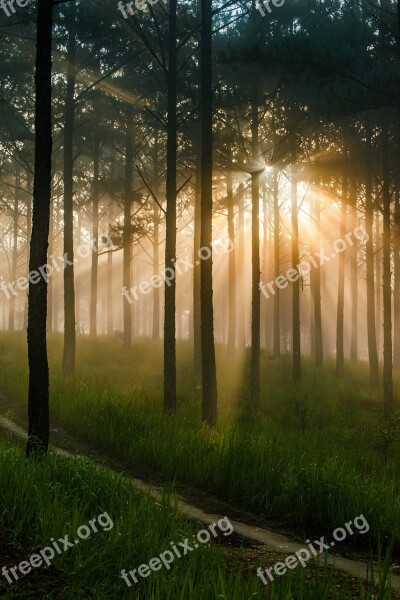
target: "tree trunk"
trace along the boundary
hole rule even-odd
[[[229,254],[229,315],[228,334],[227,349],[229,357],[233,357],[235,352],[236,336],[236,280],[235,257],[235,247],[234,216],[233,193],[232,176],[231,165],[232,161],[231,152],[231,145],[229,147],[227,178],[227,203],[228,235],[231,244],[232,250]]]
[[[259,173],[252,173],[252,323],[251,330],[252,334],[251,341],[250,380],[250,394],[251,406],[253,409],[258,407],[260,402],[260,286],[260,250],[259,227]],[[258,118],[257,88],[255,85],[254,96],[252,103],[252,120],[251,124],[252,140],[252,158],[255,164],[259,160],[258,136],[259,119]]]
[[[52,13],[53,3],[46,0],[38,0],[37,19],[37,35],[35,75],[35,157],[32,234],[31,241],[29,271],[36,271],[47,262],[47,254],[50,212],[51,184],[52,133],[51,116],[51,57],[52,35]],[[48,448],[49,432],[49,379],[46,334],[47,286],[45,278],[40,278],[37,283],[29,282],[28,337],[29,383],[28,407],[29,425],[28,429],[27,456],[34,454],[45,454]]]
[[[13,212],[13,244],[11,266],[11,281],[16,283],[17,273],[18,247],[18,206],[20,182],[19,166],[15,179],[14,201]],[[9,326],[8,328],[10,332],[14,332],[15,328],[15,298],[14,294],[11,294],[9,305]]]
[[[301,350],[300,327],[300,283],[299,278],[293,284],[293,300],[292,325],[293,331],[292,342],[293,364],[293,378],[295,382],[301,379]],[[295,269],[299,262],[298,235],[298,219],[297,196],[297,168],[296,163],[297,157],[296,142],[293,135],[291,153],[291,199],[292,221],[292,267]]]
[[[123,287],[129,291],[131,286],[131,249],[132,233],[131,216],[132,194],[133,166],[133,125],[132,108],[129,107],[127,113],[126,138],[125,175],[124,204],[123,250]],[[131,347],[132,339],[132,300],[124,296],[123,299],[123,340],[125,348]]]
[[[371,131],[367,124],[366,137],[367,135],[366,161],[365,165],[366,191],[365,222],[367,236],[369,238],[366,245],[366,274],[367,296],[367,329],[368,343],[370,384],[374,387],[378,385],[379,379],[379,372],[377,348],[375,318],[375,291],[373,245],[373,223],[374,207],[372,193],[372,168],[371,145]]]
[[[208,248],[210,254],[207,259],[201,260],[201,339],[202,361],[202,418],[205,423],[211,426],[215,426],[217,421],[217,391],[213,312],[212,245],[212,176],[213,162],[212,153],[213,147],[212,138],[212,0],[201,0],[202,29],[201,42],[201,197],[201,248]]]
[[[321,285],[321,267],[312,271],[313,275],[313,294],[314,316],[314,338],[315,360],[315,366],[318,368],[323,366],[323,346],[322,323]],[[321,225],[320,216],[321,209],[319,192],[317,191],[314,195],[313,208],[314,206],[314,223],[316,234],[316,244],[320,250],[321,246]],[[318,184],[320,183],[318,179]]]
[[[92,209],[93,213],[92,218],[92,241],[93,245],[91,255],[92,259],[91,272],[91,285],[90,308],[90,338],[96,338],[97,332],[97,306],[98,284],[98,266],[99,224],[99,173],[100,151],[100,143],[96,140],[94,144],[93,153],[93,166],[94,170],[93,179],[93,190]]]
[[[153,218],[154,224],[153,247],[153,276],[155,277],[159,275],[159,226],[160,221],[159,216],[159,208],[157,203],[153,200]],[[160,287],[153,287],[153,304],[152,327],[152,340],[158,340],[160,336]],[[155,192],[158,197],[158,191],[156,188]]]
[[[29,260],[30,246],[32,226],[32,185],[33,181],[32,178],[32,174],[28,171],[27,176],[26,192],[27,194],[27,220],[26,224],[27,238],[27,262],[26,267],[28,276],[29,272]],[[28,329],[27,328],[28,322],[28,295],[27,293],[24,311],[24,330]]]
[[[107,255],[107,336],[112,338],[113,334],[113,272],[113,253],[112,248],[109,248]],[[113,219],[113,204],[111,204],[109,209],[110,225],[110,229]]]
[[[193,274],[193,335],[194,357],[194,370],[196,379],[200,382],[202,377],[201,368],[201,324],[200,301],[200,264],[195,264],[198,260],[200,247],[201,225],[201,159],[200,142],[196,147],[196,172],[195,195],[194,235],[194,244],[193,261],[194,265]]]
[[[382,189],[383,203],[383,286],[384,350],[383,379],[384,409],[386,415],[391,415],[394,409],[393,398],[392,363],[392,326],[391,303],[391,239],[390,216],[390,183],[389,160],[389,134],[387,125],[384,125],[382,142],[383,146],[383,154],[382,158],[383,168],[383,185]]]
[[[239,239],[238,260],[238,269],[239,277],[244,283],[245,279],[245,242],[244,219],[244,186],[241,182],[238,187],[238,234]],[[238,325],[238,344],[241,349],[246,348],[246,296],[245,291],[246,285],[240,286],[238,319],[237,321]]]
[[[280,225],[279,202],[279,196],[278,173],[274,171],[273,180],[273,195],[274,217],[274,273],[275,279],[279,276],[280,270]],[[275,358],[279,358],[281,350],[280,349],[280,291],[277,286],[274,298],[274,349],[273,353]]]
[[[65,375],[73,375],[75,370],[76,334],[75,311],[74,268],[73,225],[73,143],[75,103],[74,99],[76,76],[76,6],[71,3],[71,26],[67,46],[67,85],[65,109],[64,148],[64,253],[67,259],[64,270],[64,339],[63,362],[63,371]]]
[[[172,270],[171,277],[165,282],[164,344],[164,411],[169,412],[175,412],[176,408],[176,282],[175,271],[176,249],[176,227],[177,177],[176,173],[177,159],[177,113],[176,109],[177,91],[177,54],[176,39],[177,31],[176,0],[170,0],[169,11],[169,60],[167,76],[167,97],[168,111],[167,134],[167,170],[166,193],[167,206],[166,211],[165,268]]]
[[[393,330],[394,334],[393,365],[396,370],[400,370],[400,193],[399,184],[397,184],[395,196],[394,229],[394,242],[393,246],[394,258],[394,322]]]
[[[358,326],[357,328],[358,313],[358,245],[354,244],[351,248],[350,253],[350,271],[351,305],[351,327],[350,350],[350,360],[355,363],[358,359]],[[353,169],[350,184],[350,224],[351,230],[353,233],[357,226],[357,193],[355,167],[355,160],[351,161]]]
[[[337,312],[336,335],[336,373],[338,377],[343,377],[344,373],[344,297],[345,275],[345,259],[346,253],[344,251],[339,254],[338,277],[338,291]],[[341,206],[340,233],[340,239],[345,239],[346,229],[347,199],[348,188],[347,165],[348,156],[346,142],[344,142],[343,155],[342,197]]]

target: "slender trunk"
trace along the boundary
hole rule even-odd
[[[293,302],[292,323],[293,331],[292,342],[293,364],[293,378],[295,382],[301,379],[301,352],[300,329],[300,283],[299,278],[293,284]],[[291,199],[292,221],[292,267],[295,269],[299,262],[298,235],[298,219],[297,196],[297,170],[296,166],[297,154],[295,137],[292,138],[291,158]]]
[[[170,269],[171,277],[165,284],[164,342],[164,411],[169,412],[175,412],[176,408],[176,285],[175,270],[176,248],[177,180],[176,168],[177,164],[177,112],[176,108],[177,92],[177,54],[176,39],[177,31],[176,0],[170,0],[169,9],[169,60],[167,76],[167,98],[168,110],[167,133],[167,170],[166,193],[167,206],[166,211],[165,268]]]
[[[196,162],[195,205],[194,228],[194,242],[193,261],[194,265],[193,274],[193,335],[194,357],[194,371],[196,377],[199,383],[202,377],[201,368],[201,324],[200,301],[200,264],[196,264],[198,261],[200,247],[201,225],[201,159],[200,142],[196,147]]]
[[[395,198],[394,227],[394,242],[393,246],[394,258],[394,321],[393,332],[394,334],[393,365],[396,370],[400,370],[400,190],[397,183]]]
[[[28,171],[27,176],[26,192],[27,194],[27,220],[26,224],[27,238],[27,248],[26,252],[27,256],[27,263],[26,267],[27,275],[29,274],[29,257],[31,236],[32,226],[32,185],[33,181],[32,178],[32,174]],[[24,330],[28,329],[27,328],[28,322],[28,295],[27,293],[25,302],[24,313]]]
[[[382,276],[381,272],[382,252],[382,238],[380,230],[380,226],[381,214],[379,210],[376,213],[375,221],[377,250],[375,253],[375,268],[377,285],[376,286],[376,331],[377,343],[378,361],[380,360],[382,353],[381,343],[382,311]]]
[[[159,215],[159,208],[157,203],[153,200],[153,218],[154,224],[153,247],[153,276],[156,277],[159,275],[159,223],[160,222]],[[160,336],[160,288],[153,286],[153,304],[152,327],[152,340],[158,340]],[[155,191],[156,195],[158,195],[158,190]],[[159,171],[156,168],[156,173]]]
[[[251,343],[250,380],[250,396],[252,408],[258,408],[260,401],[260,250],[259,227],[259,173],[253,173],[252,176],[252,323],[251,330],[252,334]],[[255,96],[252,102],[252,121],[251,125],[252,139],[252,157],[255,164],[258,160],[258,132],[259,122],[258,117],[257,88],[255,87]]]
[[[245,281],[245,242],[244,219],[244,188],[243,183],[240,183],[238,189],[238,225],[239,233],[238,271],[241,281]],[[238,344],[240,348],[246,348],[246,304],[245,285],[241,285],[239,300],[238,329]]]
[[[132,232],[131,217],[132,195],[133,171],[133,124],[132,107],[129,107],[127,111],[126,140],[125,173],[124,206],[123,248],[123,288],[129,291],[131,286],[131,252]],[[124,327],[123,340],[124,346],[128,348],[132,345],[132,300],[124,295],[123,300],[123,329]]]
[[[279,202],[279,196],[278,173],[274,171],[273,180],[273,194],[274,216],[274,273],[275,279],[279,276],[280,270],[280,225]],[[280,347],[280,289],[276,286],[276,292],[274,296],[274,357],[276,358],[280,357],[281,348]]]
[[[18,206],[20,182],[19,166],[15,179],[14,201],[13,212],[13,244],[11,266],[11,281],[15,283],[17,276],[18,245]],[[11,294],[9,305],[9,326],[8,328],[10,332],[14,332],[15,328],[15,298],[14,294]]]
[[[71,28],[67,45],[67,86],[65,108],[64,147],[64,253],[69,261],[65,264],[64,273],[64,338],[63,361],[63,371],[65,375],[73,375],[75,370],[76,334],[75,311],[74,266],[73,227],[73,143],[75,103],[74,99],[76,76],[76,6],[71,3]]]
[[[354,244],[351,248],[350,253],[350,271],[351,305],[351,328],[350,351],[350,358],[352,362],[356,362],[358,358],[358,326],[357,328],[358,313],[358,245]],[[353,171],[350,183],[350,222],[351,230],[353,233],[357,226],[357,195],[355,167],[355,161],[352,160]]]
[[[344,373],[344,297],[345,275],[345,260],[346,254],[344,251],[339,254],[338,277],[338,291],[337,312],[336,335],[336,373],[338,377],[343,377]],[[347,147],[345,141],[343,150],[344,158],[343,162],[344,164],[342,180],[342,195],[341,208],[340,231],[340,239],[345,239],[346,229],[347,198],[348,188],[347,165]]]
[[[91,273],[91,285],[90,308],[90,337],[95,338],[97,334],[97,306],[98,284],[98,246],[99,224],[99,173],[100,151],[100,143],[96,140],[94,144],[93,153],[93,166],[94,170],[93,179],[93,190],[92,209],[93,213],[92,218],[92,241],[93,245],[91,254],[92,258]]]
[[[323,366],[323,344],[322,321],[321,285],[321,277],[322,273],[320,269],[313,270],[313,293],[314,315],[315,365],[317,368]],[[314,210],[314,220],[316,235],[316,244],[320,250],[321,244],[321,208],[319,191],[314,196],[314,200],[313,204]],[[318,185],[321,183],[318,179]]]
[[[231,147],[230,145],[228,159],[227,182],[227,200],[228,236],[233,249],[229,254],[229,314],[228,337],[227,346],[228,356],[232,357],[235,351],[236,337],[236,281],[235,258],[235,246],[234,217],[233,194],[232,176],[231,165],[232,160],[231,153]]]
[[[113,334],[113,255],[112,248],[109,247],[107,257],[107,334],[110,338]],[[113,220],[113,204],[111,204],[109,211],[110,223],[110,227]]]
[[[379,370],[377,348],[376,338],[375,313],[375,282],[374,278],[373,239],[373,223],[374,207],[372,193],[372,180],[371,131],[367,124],[367,141],[365,170],[366,186],[365,226],[368,239],[366,246],[366,274],[367,296],[367,327],[368,343],[370,384],[375,387],[379,381]]]
[[[201,44],[201,171],[201,247],[209,250],[208,258],[201,261],[201,339],[202,361],[202,418],[205,423],[211,426],[215,426],[217,421],[217,390],[214,333],[213,302],[212,257],[212,178],[213,162],[212,153],[213,147],[212,138],[212,0],[201,0],[202,29]]]
[[[49,241],[48,254],[51,258],[53,254],[54,234],[54,224],[53,209],[54,187],[54,177],[52,177],[51,186],[50,218],[49,231]],[[48,292],[47,325],[47,330],[50,334],[53,330],[53,277],[51,276],[48,281]]]
[[[38,0],[37,19],[37,34],[35,76],[35,155],[32,230],[29,271],[36,271],[47,262],[47,253],[50,212],[51,183],[52,130],[51,117],[51,57],[52,35],[52,13],[53,3],[46,0]],[[29,425],[28,429],[27,456],[34,454],[45,454],[48,448],[49,432],[49,379],[46,334],[47,284],[45,278],[40,278],[37,283],[29,282],[28,339],[29,382],[28,403]]]
[[[391,303],[391,239],[390,216],[390,195],[389,148],[389,134],[387,125],[385,123],[383,131],[383,154],[382,158],[383,168],[383,185],[382,189],[383,201],[383,286],[384,350],[383,379],[384,406],[385,414],[389,415],[394,411],[393,397],[392,364],[392,326]]]

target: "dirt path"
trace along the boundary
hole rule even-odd
[[[275,561],[280,557],[284,559],[285,555],[293,554],[306,546],[286,536],[268,529],[231,518],[229,510],[224,508],[224,512],[216,513],[210,512],[186,501],[178,495],[176,501],[178,510],[183,514],[191,519],[197,520],[206,525],[210,525],[223,516],[228,516],[234,528],[235,533],[246,542],[255,543],[259,548],[261,556],[265,558],[264,563],[260,562],[261,568],[272,567]],[[366,581],[371,581],[372,566],[368,560],[356,560],[337,555],[327,555],[326,560],[328,565],[353,577],[362,579]],[[136,488],[151,495],[157,499],[161,497],[162,490],[158,487],[150,484],[144,480],[125,474],[124,477]],[[0,416],[0,427],[9,435],[14,436],[19,440],[27,440],[27,433],[23,428],[7,418]],[[60,456],[74,459],[75,455],[61,447],[52,446],[52,450]],[[391,586],[393,590],[400,590],[400,576],[391,573]],[[95,463],[97,468],[104,469],[113,474],[117,473],[119,468],[111,468],[107,465]],[[374,572],[374,581],[379,580],[376,566]],[[80,454],[80,458],[85,457],[93,461],[93,457]]]

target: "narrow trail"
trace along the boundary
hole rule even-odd
[[[306,543],[301,544],[288,537],[265,528],[247,524],[229,517],[229,509],[226,509],[225,513],[215,514],[204,510],[186,501],[175,493],[177,509],[184,515],[207,525],[211,525],[224,516],[228,516],[234,528],[235,533],[245,540],[257,543],[261,550],[270,555],[272,550],[282,555],[292,554],[308,546]],[[328,565],[353,577],[359,578],[367,582],[371,581],[371,573],[373,572],[375,581],[379,581],[377,565],[372,566],[370,561],[350,559],[336,554],[327,556],[326,561]],[[141,479],[125,474],[124,479],[129,482],[137,489],[149,494],[156,499],[160,499],[162,495],[162,488],[152,485]],[[27,440],[27,431],[6,417],[0,416],[0,428],[20,440]],[[84,458],[91,461],[98,469],[104,470],[113,475],[117,474],[117,469],[95,462],[91,456],[79,453],[79,459]],[[59,456],[74,460],[77,456],[62,448],[51,445],[52,451]],[[396,591],[400,591],[400,576],[392,573],[390,574],[391,589]],[[260,564],[261,568],[272,567],[274,563],[268,558],[268,564]]]

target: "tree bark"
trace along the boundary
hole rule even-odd
[[[344,251],[339,254],[338,277],[338,291],[337,312],[336,335],[336,373],[338,377],[343,377],[344,373],[344,297],[345,275],[345,261],[346,253]],[[342,195],[341,206],[340,231],[340,239],[344,239],[346,232],[347,199],[348,189],[347,164],[348,155],[346,142],[344,140],[343,155]]]
[[[126,138],[125,175],[124,204],[123,250],[123,287],[129,291],[131,286],[131,253],[132,231],[131,217],[132,195],[133,173],[133,120],[132,107],[130,106],[127,111]],[[123,322],[124,326],[123,341],[125,347],[130,348],[132,343],[132,300],[123,296]]]
[[[296,142],[293,135],[291,146],[291,200],[292,222],[292,267],[295,269],[299,262],[298,235],[298,218],[297,195],[297,168],[296,163],[297,157]],[[293,284],[293,298],[292,325],[293,329],[292,342],[293,364],[293,377],[294,381],[299,381],[301,377],[301,350],[300,327],[300,283],[299,278]]]
[[[11,281],[15,283],[17,276],[18,245],[18,211],[19,207],[18,205],[19,197],[20,179],[19,166],[15,179],[14,199],[13,214],[13,243],[11,265]],[[15,328],[15,297],[12,293],[9,302],[9,324],[8,328],[10,332],[14,332]]]
[[[260,248],[259,225],[259,173],[252,173],[252,318],[251,333],[252,331],[251,344],[250,377],[250,393],[251,407],[254,409],[258,407],[260,402],[260,286]],[[254,96],[252,103],[252,120],[251,124],[252,140],[252,156],[254,163],[257,163],[259,157],[258,130],[259,124],[257,94],[257,88],[255,85]]]
[[[368,343],[369,365],[369,372],[370,384],[375,387],[379,384],[379,370],[376,338],[375,291],[374,263],[373,252],[373,230],[374,208],[372,193],[372,179],[371,132],[367,124],[366,136],[367,140],[365,168],[366,188],[365,225],[368,238],[366,246],[366,274],[367,296],[367,329]]]
[[[168,110],[167,133],[167,167],[166,198],[167,202],[166,217],[165,268],[172,270],[171,276],[165,283],[164,343],[164,411],[169,412],[175,412],[176,408],[176,283],[175,270],[176,250],[177,178],[176,172],[177,162],[177,54],[176,39],[177,31],[176,0],[170,0],[169,9],[169,61],[167,75],[167,98]]]
[[[233,191],[231,163],[232,163],[231,148],[230,144],[228,154],[227,187],[227,208],[228,230],[228,235],[232,249],[229,255],[229,319],[228,330],[227,351],[229,357],[233,357],[235,352],[236,336],[236,288],[235,247],[234,216]]]
[[[97,307],[98,285],[98,256],[99,234],[99,173],[100,151],[100,145],[97,139],[94,143],[93,152],[93,167],[94,171],[93,175],[92,208],[93,213],[92,218],[92,241],[93,245],[91,255],[92,259],[91,270],[91,285],[90,308],[90,338],[96,338],[97,334]]]
[[[392,414],[394,407],[393,401],[392,360],[392,326],[391,303],[391,238],[390,215],[390,183],[389,160],[389,134],[387,125],[385,124],[383,130],[382,150],[383,178],[382,194],[383,196],[383,285],[384,351],[383,378],[384,410],[386,415]]]
[[[273,180],[273,194],[274,216],[274,274],[276,280],[280,273],[280,225],[279,202],[279,196],[278,173],[274,171]],[[275,358],[279,358],[281,353],[280,344],[280,291],[277,286],[274,298],[274,349],[273,353]]]
[[[214,334],[213,301],[212,258],[212,175],[213,163],[212,152],[213,148],[212,139],[212,17],[212,0],[201,0],[202,29],[201,34],[201,171],[201,248],[209,248],[209,258],[201,260],[201,339],[202,361],[202,419],[207,425],[215,426],[217,421],[217,390]]]
[[[67,86],[65,108],[64,147],[64,253],[68,261],[64,266],[64,339],[63,362],[63,371],[65,375],[73,375],[75,370],[76,336],[75,306],[74,271],[73,224],[73,146],[74,124],[75,102],[74,98],[76,78],[76,5],[70,4],[70,11],[71,23],[67,46]]]
[[[52,13],[53,3],[46,0],[38,0],[37,19],[37,34],[35,74],[35,157],[32,234],[31,240],[29,270],[36,271],[47,262],[47,257],[50,211],[51,185],[52,133],[51,114],[51,58],[52,36]],[[49,379],[46,334],[47,283],[44,277],[36,283],[29,281],[28,335],[29,387],[28,398],[28,410],[29,424],[28,429],[27,456],[34,454],[45,454],[48,448],[49,432]]]

